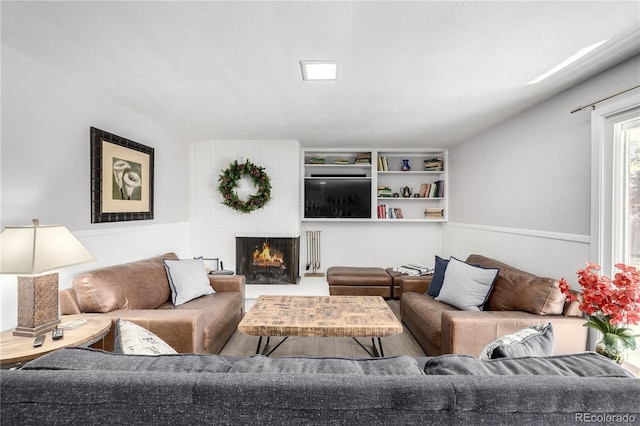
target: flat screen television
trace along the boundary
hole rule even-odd
[[[305,179],[305,199],[304,218],[371,218],[371,180],[355,178],[316,178],[312,179]]]

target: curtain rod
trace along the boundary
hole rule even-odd
[[[569,112],[572,114],[592,106],[593,106],[595,110],[595,105],[599,103],[612,98],[620,95],[627,92],[640,88],[640,84],[630,88],[619,92],[604,98],[588,104],[583,106],[578,107],[571,111]]]

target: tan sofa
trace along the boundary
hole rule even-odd
[[[500,337],[530,326],[551,323],[554,331],[556,354],[580,352],[586,349],[587,328],[582,325],[586,322],[577,306],[577,302],[569,303],[559,290],[557,280],[543,278],[480,255],[474,254],[467,258],[467,262],[481,265],[486,268],[499,268],[500,270],[483,311],[463,311],[441,302],[426,294],[432,277],[402,277],[398,279],[400,288],[400,311],[401,319],[428,355],[433,356],[444,354],[465,354],[477,356],[487,344]]]
[[[75,314],[87,312],[96,312],[105,314],[115,319],[120,318],[133,322],[153,332],[180,353],[219,353],[236,329],[243,315],[245,276],[209,276],[210,284],[216,292],[190,301],[176,307],[171,303],[171,291],[163,259],[178,259],[173,252],[161,256],[129,263],[102,268],[82,274],[74,278],[71,288],[60,291],[61,314]],[[114,333],[113,326],[100,348],[113,351]]]

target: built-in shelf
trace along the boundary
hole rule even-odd
[[[448,189],[446,184],[448,176],[448,151],[444,149],[373,149],[366,151],[354,149],[333,149],[302,150],[302,176],[304,189],[302,200],[303,221],[332,222],[340,221],[351,222],[387,222],[402,223],[431,222],[446,222],[448,217]],[[318,186],[321,180],[328,181],[358,181],[360,186],[345,191],[342,198],[322,191]],[[414,197],[413,194],[422,192],[431,185],[435,185],[431,196]],[[335,217],[308,217],[307,215],[320,215],[312,210],[324,208],[327,216],[335,212]],[[388,188],[392,195],[398,193],[398,197],[378,197],[380,188]],[[354,197],[366,198],[369,208],[363,211]],[[412,197],[402,197],[402,188],[410,188]],[[356,209],[358,217],[345,217],[350,209]],[[427,217],[427,208],[431,214],[441,211],[442,217]],[[424,170],[426,159],[431,167],[439,168],[436,170]],[[339,182],[326,182],[327,188],[337,185]],[[412,170],[401,170],[407,163]],[[402,215],[402,218],[392,217]]]

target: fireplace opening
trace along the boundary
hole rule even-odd
[[[245,276],[247,284],[297,284],[299,279],[299,237],[236,237],[236,273]]]

